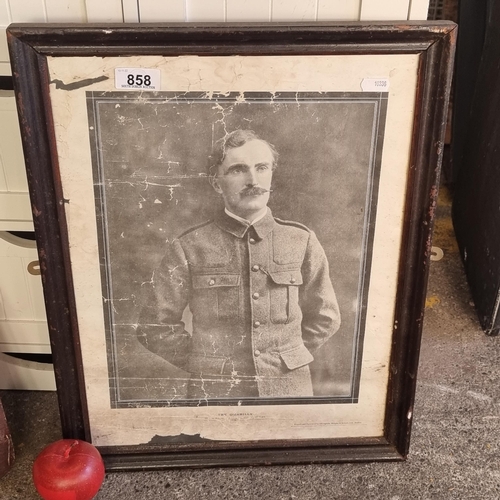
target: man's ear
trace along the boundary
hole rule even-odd
[[[209,181],[212,186],[217,193],[222,194],[222,190],[219,184],[216,176],[210,176],[209,179]]]

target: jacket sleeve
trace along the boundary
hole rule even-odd
[[[187,305],[190,292],[191,283],[188,265],[184,252],[178,240],[174,240],[170,245],[159,267],[154,271],[151,281],[145,285],[144,301],[139,320],[137,330],[138,339],[147,349],[163,358],[172,364],[187,371],[189,354],[191,347],[191,335],[186,331],[182,318],[183,313]]]
[[[303,284],[299,293],[299,302],[303,314],[302,325],[302,335],[305,346],[312,352],[316,350],[338,331],[340,324],[340,313],[335,293],[330,279],[328,262],[324,251],[315,234],[311,231],[302,267]]]

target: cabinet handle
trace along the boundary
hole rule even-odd
[[[28,272],[32,275],[39,275],[41,274],[39,261],[37,260],[29,263],[27,267]]]

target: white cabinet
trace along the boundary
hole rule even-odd
[[[233,0],[226,3],[226,20],[229,22],[269,22],[272,17],[272,4],[271,0]]]
[[[48,390],[53,391],[56,389],[54,373],[52,364],[48,363],[44,363],[17,358],[5,353],[0,353],[0,390]]]
[[[40,280],[40,271],[35,242],[12,234],[8,232],[0,232],[0,351],[13,352],[50,353],[50,349],[42,290]]]
[[[22,150],[20,132],[13,91],[0,91],[0,231],[33,231],[33,227],[23,155]]]
[[[13,353],[50,354],[50,345],[45,314],[38,259],[35,242],[0,230],[0,389],[55,390],[55,384],[52,364],[14,357]]]

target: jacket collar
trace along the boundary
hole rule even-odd
[[[249,230],[253,230],[253,231],[259,240],[263,239],[272,231],[275,222],[269,206],[266,215],[254,224],[250,225],[245,224],[227,215],[223,210],[219,212],[215,219],[216,225],[223,230],[239,238],[243,238]]]

